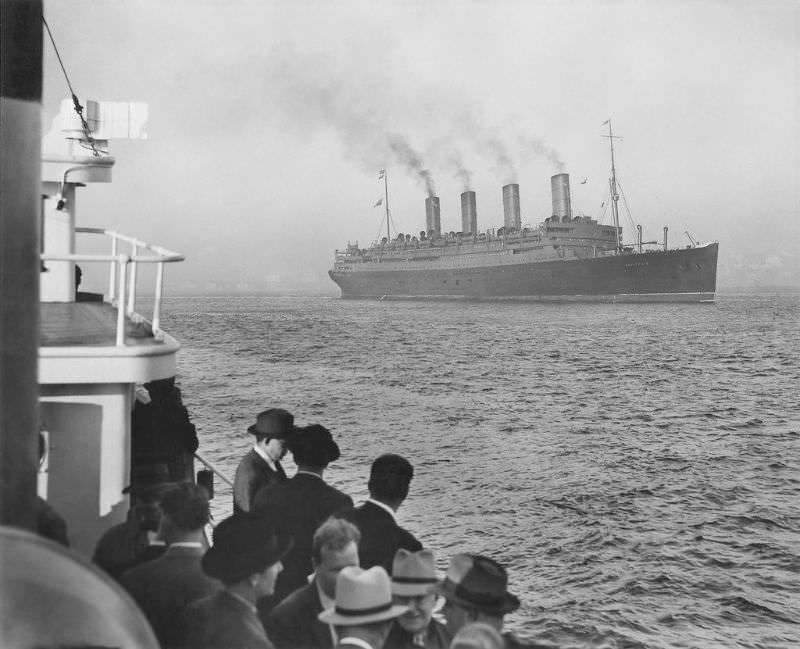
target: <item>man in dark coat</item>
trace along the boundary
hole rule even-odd
[[[357,550],[360,534],[354,525],[342,519],[330,518],[323,523],[314,534],[312,554],[312,563],[314,567],[314,580],[293,592],[273,609],[264,622],[269,637],[277,649],[332,649],[334,645],[334,635],[330,626],[317,619],[320,612],[334,605],[337,576],[344,567],[359,565]]]
[[[286,474],[280,463],[286,452],[286,439],[295,431],[293,415],[285,410],[276,408],[267,410],[259,414],[255,423],[246,430],[255,437],[255,445],[240,461],[235,474],[233,491],[234,499],[233,507],[234,513],[249,512],[256,493],[264,486],[287,480]]]
[[[272,594],[276,578],[282,568],[281,559],[291,547],[291,539],[277,533],[269,523],[244,513],[225,519],[214,531],[214,543],[201,559],[201,566],[207,575],[222,582],[225,588],[217,593],[190,604],[184,611],[183,625],[186,630],[184,642],[185,649],[274,649],[257,614],[255,602],[259,598]]]
[[[131,495],[131,506],[126,521],[112,527],[103,534],[96,546],[91,560],[117,580],[130,568],[138,555],[154,543],[160,543],[157,537],[161,516],[159,501],[164,492],[176,484],[170,478],[168,466],[164,462],[133,467],[130,485],[124,488],[122,493]]]
[[[167,546],[166,551],[159,557],[130,569],[124,573],[121,582],[137,603],[147,618],[163,649],[180,646],[184,631],[179,623],[183,610],[189,603],[217,592],[223,587],[220,582],[207,576],[201,568],[201,558],[206,550],[203,535],[205,526],[209,520],[209,505],[207,492],[203,487],[190,483],[184,483],[169,490],[162,496],[160,504],[163,514],[160,531]]]
[[[502,632],[504,616],[518,609],[520,605],[520,599],[507,591],[508,577],[505,568],[491,558],[474,554],[458,554],[452,558],[445,578],[434,587],[434,592],[446,599],[442,611],[446,619],[448,632],[454,636],[463,628],[472,623],[486,623],[501,634],[506,649],[535,649],[536,645],[520,641],[512,632]]]
[[[438,597],[433,591],[433,587],[438,583],[434,555],[429,549],[416,552],[399,549],[394,558],[391,583],[394,604],[408,606],[408,610],[395,620],[383,649],[417,649],[421,647],[428,649],[449,649],[451,637],[444,625],[433,618],[433,611]]]
[[[277,580],[273,605],[297,589],[308,583],[308,576],[313,572],[312,557],[312,544],[315,531],[334,512],[354,505],[350,497],[323,481],[323,472],[327,466],[340,457],[340,451],[330,432],[321,425],[315,424],[297,430],[288,440],[288,447],[298,468],[296,475],[289,480],[262,488],[255,497],[251,511],[255,515],[264,518],[274,524],[276,528],[292,537],[294,545],[283,561],[284,568]]]
[[[377,458],[372,464],[368,486],[370,497],[361,506],[340,511],[337,515],[355,524],[360,530],[362,538],[359,548],[360,567],[367,568],[378,565],[390,574],[395,553],[401,548],[414,552],[422,550],[422,544],[408,531],[398,525],[395,514],[408,495],[410,483],[413,477],[413,466],[404,458],[395,454],[385,454]]]

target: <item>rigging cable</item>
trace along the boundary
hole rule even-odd
[[[80,119],[84,133],[90,146],[85,148],[91,148],[94,156],[99,157],[100,153],[95,146],[95,140],[90,134],[88,124],[83,114],[83,107],[80,103],[72,87],[66,70],[50,29],[48,24],[44,16],[41,17],[50,39],[62,70],[70,92],[74,108]]]

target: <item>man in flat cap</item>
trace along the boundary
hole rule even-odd
[[[312,557],[313,536],[316,530],[330,515],[339,510],[354,505],[351,497],[326,483],[322,474],[329,464],[340,457],[340,451],[329,430],[318,424],[314,424],[296,430],[287,442],[297,467],[297,473],[289,480],[261,488],[255,496],[251,510],[254,515],[262,517],[271,522],[280,530],[293,538],[294,546],[283,560],[284,568],[277,581],[273,606],[296,589],[307,584],[309,575],[313,572]]]
[[[201,558],[205,552],[207,544],[204,538],[204,526],[209,522],[209,504],[207,491],[201,486],[187,482],[172,487],[163,494],[160,501],[161,515],[160,534],[166,544],[166,551],[159,557],[125,571],[120,582],[132,596],[147,618],[163,649],[170,649],[181,644],[183,630],[177,623],[184,609],[189,603],[212,594],[223,588],[221,582],[206,575],[201,566]]]
[[[445,626],[433,618],[433,612],[437,599],[433,589],[438,582],[434,556],[430,550],[411,552],[401,548],[397,550],[393,564],[391,583],[393,598],[396,604],[407,606],[408,610],[395,620],[383,649],[415,649],[421,647],[429,649],[448,649],[451,637]]]
[[[491,558],[475,554],[458,554],[452,558],[444,580],[437,584],[434,588],[435,593],[446,598],[442,611],[447,621],[447,629],[452,636],[456,635],[462,627],[474,622],[480,622],[488,624],[502,634],[506,649],[521,649],[535,646],[522,643],[510,632],[502,633],[504,615],[518,609],[520,605],[519,598],[507,591],[508,577],[505,568]]]
[[[225,588],[211,596],[193,602],[184,611],[183,625],[186,631],[183,645],[188,649],[274,649],[257,615],[256,602],[259,598],[272,594],[276,578],[282,568],[281,559],[291,547],[291,539],[275,532],[274,528],[267,522],[243,513],[224,520],[214,529],[213,546],[202,556],[201,567],[207,575],[222,582]]]
[[[240,461],[235,474],[233,491],[234,495],[233,511],[237,513],[250,511],[254,498],[259,489],[269,484],[273,484],[286,480],[287,476],[280,462],[287,450],[287,439],[295,431],[293,415],[285,410],[277,408],[262,411],[257,417],[256,422],[246,430],[255,437],[255,445]]]
[[[336,585],[334,605],[319,613],[319,620],[324,623],[334,625],[338,638],[337,649],[382,649],[394,619],[405,612],[407,607],[393,604],[389,576],[381,566],[375,566],[367,570],[357,567],[346,567],[339,572]]]

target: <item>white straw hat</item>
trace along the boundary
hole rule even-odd
[[[320,613],[317,618],[322,622],[329,624],[351,626],[394,619],[408,610],[407,606],[393,605],[390,580],[385,570],[378,565],[365,571],[359,567],[347,566],[337,575],[335,606]]]

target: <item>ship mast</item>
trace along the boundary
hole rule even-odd
[[[387,232],[387,241],[391,241],[389,220],[390,216],[389,214],[388,191],[388,174],[386,170],[384,170],[383,175],[385,190],[385,213]]]
[[[612,165],[611,172],[611,177],[609,181],[610,185],[612,204],[612,211],[615,233],[616,253],[620,254],[622,250],[622,246],[620,238],[619,221],[618,206],[619,194],[617,189],[613,141],[614,138],[610,119],[606,122],[609,128],[609,135],[603,137],[608,137],[610,142],[611,160]]]

